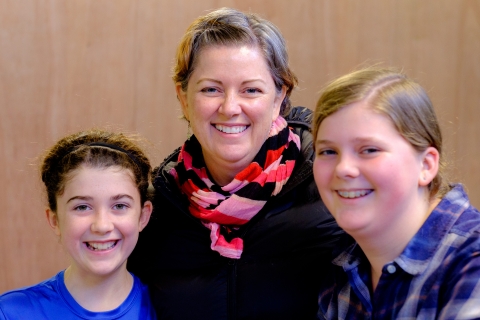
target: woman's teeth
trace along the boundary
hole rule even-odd
[[[233,134],[242,132],[246,130],[247,126],[231,126],[215,125],[215,128],[220,131],[229,134]]]
[[[88,248],[92,250],[97,251],[107,250],[112,248],[116,245],[117,241],[111,241],[109,242],[104,242],[100,243],[96,242],[88,242],[86,243]]]
[[[337,192],[341,197],[348,198],[355,198],[362,197],[372,192],[372,190],[362,190],[360,191],[337,191]]]

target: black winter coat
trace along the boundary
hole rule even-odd
[[[221,256],[210,248],[210,231],[189,213],[187,199],[179,190],[175,182],[167,172],[175,164],[179,149],[167,158],[155,171],[154,182],[155,191],[154,212],[148,226],[140,234],[139,242],[128,261],[128,269],[151,286],[151,294],[159,319],[209,319],[214,320],[229,319],[316,319],[318,289],[331,258],[331,250],[342,233],[320,198],[313,179],[312,170],[313,153],[312,148],[312,137],[309,129],[312,113],[309,109],[297,107],[286,118],[289,124],[302,139],[301,155],[292,175],[280,194],[271,198],[259,213],[240,229],[244,243],[244,249],[240,260],[230,259]]]

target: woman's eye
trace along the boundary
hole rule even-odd
[[[248,88],[244,91],[247,93],[260,93],[261,91],[260,89],[256,88]]]
[[[206,87],[208,88],[204,88],[200,91],[202,92],[207,93],[215,93],[219,91],[216,88],[212,87]]]

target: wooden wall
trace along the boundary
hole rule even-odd
[[[282,31],[287,41],[292,65],[300,80],[300,87],[293,94],[293,103],[313,108],[323,83],[366,62],[377,62],[402,67],[428,89],[442,122],[453,180],[465,182],[474,205],[480,206],[480,148],[477,140],[480,135],[480,15],[480,1],[418,0],[341,0],[337,1],[309,0],[203,0],[0,0],[0,204],[0,292],[17,287],[32,284],[53,275],[68,263],[62,250],[47,224],[44,213],[45,201],[37,169],[37,156],[63,135],[82,129],[97,126],[139,132],[151,141],[150,156],[156,165],[186,138],[186,126],[179,118],[180,112],[170,75],[171,66],[176,46],[182,34],[193,19],[215,8],[227,6],[258,13],[275,23]]]

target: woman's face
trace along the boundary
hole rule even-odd
[[[202,49],[198,56],[195,68],[188,83],[187,92],[182,91],[180,84],[177,84],[177,93],[182,106],[184,115],[190,123],[192,131],[202,146],[203,155],[207,166],[216,183],[224,185],[230,182],[236,174],[248,166],[256,155],[267,138],[273,121],[278,117],[281,104],[285,96],[285,87],[278,93],[266,62],[260,50],[256,47],[244,46],[213,46]]]

